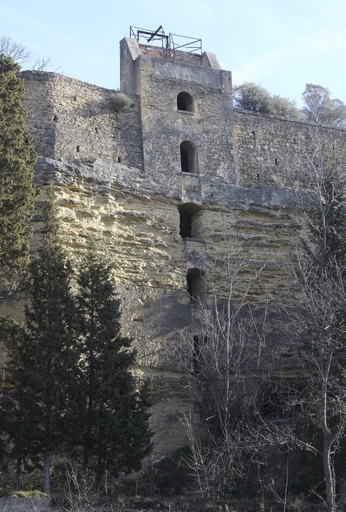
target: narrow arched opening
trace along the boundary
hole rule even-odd
[[[188,270],[187,277],[187,289],[190,296],[191,304],[194,305],[203,305],[205,301],[205,284],[204,273],[202,270],[195,268]]]
[[[194,103],[193,98],[189,93],[185,92],[180,92],[177,97],[177,109],[181,111],[192,112],[194,112]]]
[[[181,171],[184,172],[190,172],[189,169],[189,160],[187,150],[182,147],[180,148],[181,162]]]
[[[180,144],[180,148],[181,170],[183,172],[194,173],[198,173],[198,169],[197,150],[193,143],[189,141],[185,141]]]

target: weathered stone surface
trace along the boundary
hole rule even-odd
[[[81,159],[93,162],[97,158],[107,161],[124,163],[128,166],[135,166],[139,171],[142,167],[142,154],[138,102],[134,101],[133,105],[121,113],[117,114],[112,107],[110,96],[117,92],[88,84],[54,73],[28,71],[21,73],[25,80],[26,95],[24,101],[24,105],[28,113],[28,126],[34,138],[34,142],[39,155],[55,158],[65,158],[69,160]]]
[[[191,302],[187,286],[188,271],[200,270],[206,283],[205,300],[210,298],[209,276],[221,297],[228,294],[227,270],[224,257],[233,253],[233,260],[247,258],[251,260],[238,283],[235,297],[241,296],[255,271],[264,266],[256,289],[250,291],[248,299],[260,310],[265,290],[278,290],[285,285],[279,263],[295,252],[304,234],[303,222],[297,207],[297,199],[308,202],[314,185],[311,162],[317,147],[324,145],[331,152],[335,165],[346,165],[346,133],[343,131],[244,112],[233,112],[231,73],[220,70],[215,56],[197,57],[180,53],[177,62],[162,54],[162,49],[138,45],[136,40],[125,38],[121,43],[121,88],[134,99],[131,108],[117,114],[111,109],[110,96],[115,92],[52,73],[24,72],[26,87],[25,106],[28,112],[28,122],[39,156],[34,180],[41,189],[53,181],[58,198],[62,238],[77,262],[84,253],[89,238],[94,237],[104,255],[112,260],[122,306],[124,334],[131,336],[139,352],[135,371],[139,378],[151,379],[154,399],[152,422],[155,433],[155,455],[172,450],[186,441],[180,420],[192,407],[178,386],[179,377],[166,353],[184,328],[192,331],[198,323],[198,311]],[[195,172],[182,172],[180,145],[186,140],[196,148]],[[34,252],[39,242],[43,194],[37,202],[33,220],[35,235],[31,246]],[[177,94],[186,91],[193,99],[193,112],[177,109]],[[180,210],[190,214],[191,236],[183,239],[180,233]],[[275,337],[278,354],[288,350],[273,328],[270,336]],[[286,357],[286,368],[294,367],[294,358]],[[20,317],[21,307],[16,305],[16,317]]]
[[[50,506],[50,500],[44,497],[38,496],[20,497],[16,496],[12,496],[7,498],[0,498],[0,508],[2,512],[57,512],[58,509]]]
[[[238,111],[234,113],[235,121],[235,134],[239,184],[245,186],[277,185],[281,187],[300,189],[312,189],[316,184],[311,163],[319,163],[315,159],[320,148],[327,153],[329,153],[334,166],[344,167],[346,163],[345,143],[346,135],[344,130],[325,127],[297,121],[289,121],[278,117]]]

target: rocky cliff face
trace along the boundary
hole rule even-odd
[[[304,201],[314,186],[313,165],[321,147],[327,148],[337,166],[345,164],[346,132],[232,110],[231,73],[218,69],[216,57],[205,55],[198,65],[190,57],[184,62],[165,61],[158,50],[152,54],[132,40],[123,40],[122,45],[122,86],[130,95],[134,104],[124,112],[115,113],[109,97],[115,92],[52,73],[25,72],[26,95],[24,103],[28,113],[28,123],[39,156],[34,180],[42,190],[52,182],[57,193],[61,224],[61,237],[77,262],[85,250],[88,239],[93,237],[105,255],[114,262],[114,274],[122,301],[124,334],[133,337],[139,355],[135,373],[151,378],[155,400],[153,422],[157,452],[169,452],[186,441],[179,420],[191,406],[175,384],[179,376],[167,358],[167,348],[185,328],[193,330],[196,310],[191,300],[187,279],[189,275],[203,275],[206,301],[210,292],[206,285],[210,274],[218,283],[218,292],[221,298],[229,292],[223,266],[216,263],[236,249],[252,261],[236,292],[241,296],[252,273],[267,261],[256,291],[250,292],[249,299],[260,310],[265,290],[279,288],[284,285],[278,263],[294,252],[305,230],[297,206],[297,197]],[[195,149],[195,163],[188,173],[182,169],[182,150],[187,142]],[[40,210],[44,192],[37,202],[33,218],[35,234],[32,244],[33,252],[39,242]],[[194,106],[192,112],[177,109],[177,95],[182,91],[190,95]],[[167,379],[171,384],[168,394]]]

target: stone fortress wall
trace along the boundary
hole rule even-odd
[[[153,409],[153,428],[156,432],[154,441],[157,452],[169,452],[186,441],[179,422],[182,413],[192,407],[178,391],[167,400],[165,378],[175,381],[179,376],[167,362],[165,347],[174,341],[181,330],[192,327],[197,312],[189,297],[200,287],[196,272],[207,272],[210,264],[237,244],[251,256],[257,265],[273,257],[281,259],[295,248],[303,229],[295,201],[296,189],[309,190],[313,185],[310,161],[317,146],[323,143],[331,147],[337,165],[345,165],[345,131],[233,110],[231,72],[221,70],[214,54],[205,53],[199,57],[180,53],[177,62],[164,58],[159,48],[138,45],[137,40],[125,38],[121,42],[121,90],[131,97],[133,104],[126,110],[115,113],[109,98],[116,92],[52,73],[33,71],[23,73],[26,92],[24,103],[28,113],[27,121],[39,156],[36,168],[36,181],[41,187],[53,181],[58,197],[62,236],[66,245],[78,259],[84,251],[89,237],[94,237],[103,252],[112,259],[122,301],[124,333],[133,337],[139,352],[137,373],[152,378],[155,401]],[[276,264],[269,264],[261,276],[262,287],[280,287],[280,277]],[[193,101],[189,109],[178,109],[177,98],[182,91]],[[181,148],[187,148],[189,169],[183,169]],[[40,199],[34,217],[37,233],[40,225]],[[258,291],[249,298],[260,307],[262,294]]]

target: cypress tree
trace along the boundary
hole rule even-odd
[[[84,261],[81,266],[78,280],[79,290],[77,298],[80,312],[81,324],[81,344],[82,356],[81,360],[84,392],[80,394],[84,397],[79,409],[83,422],[83,428],[80,434],[80,443],[82,447],[82,461],[85,493],[87,489],[88,474],[91,470],[96,473],[95,488],[97,492],[106,469],[116,477],[122,472],[129,473],[140,468],[143,457],[149,453],[151,447],[148,410],[149,404],[147,386],[140,391],[136,391],[135,381],[129,369],[135,360],[136,352],[130,348],[131,342],[128,338],[122,336],[120,330],[120,304],[115,292],[115,285],[111,276],[111,267],[101,260],[98,254],[94,243],[91,243]]]
[[[5,285],[14,280],[14,273],[23,271],[27,264],[29,255],[27,222],[34,204],[35,190],[32,184],[33,166],[36,160],[36,154],[31,142],[32,138],[29,134],[25,124],[26,112],[21,103],[24,93],[24,81],[19,77],[20,67],[10,58],[0,53],[0,284]]]
[[[30,263],[28,289],[30,304],[25,307],[25,327],[17,337],[10,336],[8,346],[10,361],[8,366],[9,378],[9,386],[4,394],[3,409],[10,411],[17,408],[15,416],[7,415],[10,420],[4,427],[13,446],[13,453],[17,458],[18,469],[24,457],[31,456],[36,465],[43,462],[44,474],[44,491],[49,495],[50,488],[49,473],[51,456],[62,451],[72,434],[76,417],[76,409],[74,399],[75,381],[78,377],[79,350],[76,341],[76,323],[77,315],[71,285],[72,267],[59,241],[56,209],[51,190],[50,197],[43,210],[43,243],[37,258]]]
[[[6,386],[2,390],[0,404],[1,409],[0,416],[1,445],[3,461],[12,459],[14,461],[16,478],[15,489],[20,491],[21,485],[21,477],[23,469],[32,470],[33,466],[40,464],[40,448],[33,436],[37,429],[38,405],[32,390],[32,380],[36,378],[30,369],[30,364],[34,357],[34,343],[28,332],[25,332],[25,324],[20,324],[10,318],[0,317],[0,329],[1,337],[7,347],[10,360],[6,368]]]

